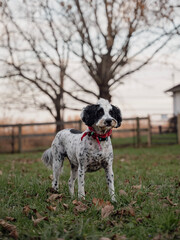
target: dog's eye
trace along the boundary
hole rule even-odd
[[[100,117],[104,115],[104,110],[102,108],[97,111],[97,116]]]
[[[113,118],[114,116],[113,110],[110,110],[109,113]]]

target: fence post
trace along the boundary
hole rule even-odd
[[[178,114],[177,119],[177,128],[178,140],[178,144],[180,144],[180,114]]]
[[[22,151],[22,126],[20,123],[18,126],[18,152],[21,153]]]
[[[82,131],[82,122],[83,121],[79,120],[79,130]]]
[[[137,147],[140,147],[140,120],[138,116],[136,119],[136,125],[137,139]]]
[[[151,132],[151,122],[150,115],[148,115],[148,133],[147,137],[148,147],[151,147],[152,143]]]
[[[12,148],[11,153],[14,153],[15,148],[14,150],[15,144],[15,140],[14,131],[14,127],[12,127],[12,135],[11,133],[12,140],[11,144]]]

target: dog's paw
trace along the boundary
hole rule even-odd
[[[52,184],[52,188],[56,191],[58,191],[58,185],[57,181],[53,181]]]
[[[111,202],[113,203],[117,203],[116,197],[113,195],[111,198]]]
[[[81,200],[85,200],[85,196],[81,194],[78,194],[78,199]]]

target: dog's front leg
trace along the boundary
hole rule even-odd
[[[116,202],[115,194],[114,183],[114,176],[112,167],[112,163],[109,164],[105,167],[106,177],[107,182],[109,190],[109,193],[111,197],[112,202]]]
[[[78,169],[78,198],[80,199],[82,199],[80,198],[85,199],[84,183],[85,171],[85,170],[84,166],[80,163]]]

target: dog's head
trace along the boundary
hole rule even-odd
[[[96,105],[89,105],[84,108],[81,114],[81,118],[84,123],[88,126],[89,126],[93,127],[96,131],[105,133],[111,129],[114,128],[118,128],[121,124],[122,121],[121,112],[119,108],[114,106],[115,105],[111,105],[108,100],[107,100],[100,98],[97,103]]]

